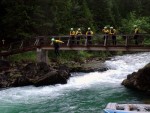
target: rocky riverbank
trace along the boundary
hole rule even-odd
[[[134,72],[126,77],[128,78],[126,79],[122,82],[122,85],[126,86],[126,87],[142,91],[148,91],[149,93],[150,89],[150,63],[148,64],[144,67],[143,68],[138,70],[138,72]]]
[[[7,61],[3,60],[0,60],[0,88],[13,87],[25,86],[30,85],[39,86],[48,85],[61,84],[65,84],[70,76],[71,75],[70,72],[87,72],[102,71],[106,71],[107,69],[103,63],[103,61],[99,61],[98,59],[94,59],[94,60],[87,61],[83,63],[81,63],[73,62],[73,61],[66,64],[60,64],[56,62],[53,62],[48,65],[47,64],[42,62],[38,63],[14,63],[12,64]]]
[[[69,67],[70,71],[73,72],[82,72],[86,73],[98,71],[103,72],[101,71],[106,71],[107,69],[107,68],[104,63],[104,61],[97,59],[91,59],[93,60],[88,60],[83,63],[75,62],[73,61],[66,64],[64,64],[68,66],[66,67]]]
[[[59,84],[63,84],[67,83],[67,80],[70,76],[71,75],[68,68],[65,66],[60,66],[56,68],[54,68],[47,64],[42,62],[38,63],[30,63],[26,65],[13,65],[15,66],[8,65],[9,63],[6,61],[1,61],[1,64],[3,64],[4,69],[0,71],[0,88],[13,87],[23,86],[32,85],[37,86],[50,85]],[[6,65],[7,63],[7,66]]]

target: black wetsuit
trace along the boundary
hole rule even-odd
[[[87,39],[87,44],[92,44],[92,38],[91,34],[92,36],[91,31],[87,31],[87,36],[88,34]]]
[[[134,39],[135,41],[135,45],[138,45],[138,40],[139,34],[138,36],[139,32],[139,29],[136,28],[135,31]]]
[[[80,31],[76,34],[77,36],[76,37],[77,41],[77,45],[79,45],[82,33]]]
[[[112,44],[115,45],[116,45],[116,37],[114,29],[110,30],[111,33],[113,33],[112,36]]]
[[[55,55],[57,56],[61,55],[59,53],[59,47],[60,49],[59,43],[58,43],[54,41],[53,43],[55,51]]]
[[[73,45],[75,44],[75,31],[70,31],[70,44]]]

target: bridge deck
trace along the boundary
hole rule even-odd
[[[66,46],[62,46],[61,48],[60,46],[60,50],[64,50],[68,51],[70,50],[77,51],[81,50],[94,51],[135,51],[142,52],[146,52],[150,51],[150,46],[126,46],[128,47],[122,46],[105,46],[107,47],[103,46],[76,46],[70,47]],[[22,53],[28,51],[35,51],[37,47],[35,46],[36,47],[21,49],[9,51],[2,51],[0,54],[0,56],[8,56],[14,54]],[[42,47],[41,48],[41,49],[46,50],[54,50],[54,47],[52,46],[44,46]]]
[[[70,47],[66,46],[62,46],[61,48],[60,46],[60,50],[77,50],[77,51],[81,50],[85,50],[98,51],[140,51],[138,52],[142,51],[145,52],[146,51],[150,51],[150,46],[125,46],[127,47],[123,46],[76,46]],[[47,50],[51,50],[55,49],[51,46],[44,46],[46,47],[42,47],[42,49]]]

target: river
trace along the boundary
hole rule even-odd
[[[150,96],[146,95],[143,95],[143,93],[138,93],[129,89],[128,89],[121,85],[122,80],[129,74],[141,68],[149,62],[150,62],[150,53],[145,52],[147,53],[129,54],[121,56],[115,56],[109,60],[105,61],[105,64],[108,68],[108,70],[104,72],[81,73],[72,73],[72,77],[69,79],[67,84],[63,85],[48,86],[38,87],[31,86],[14,88],[5,89],[0,91],[0,113],[101,113],[102,111],[109,102],[126,103],[144,103],[148,101],[150,102]]]

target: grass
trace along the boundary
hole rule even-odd
[[[58,57],[56,57],[53,51],[49,51],[49,57],[51,61],[56,61],[60,63],[67,63],[71,61],[78,62],[82,63],[83,62],[86,60],[93,59],[93,58],[97,58],[101,60],[104,60],[109,57],[112,56],[112,53],[108,52],[96,51],[98,52],[94,51],[60,51],[60,56]],[[115,53],[113,52],[113,54],[117,54]]]
[[[117,52],[97,51],[60,51],[60,56],[58,57],[57,58],[54,52],[55,51],[49,51],[48,57],[49,55],[50,62],[57,61],[59,63],[68,63],[72,61],[77,62],[81,62],[81,63],[85,61],[85,60],[94,59],[92,58],[97,58],[101,60],[104,60],[109,57],[113,55],[119,54]],[[31,51],[29,52],[28,52],[12,55],[8,57],[8,60],[12,62],[12,63],[15,62],[36,62],[36,52]]]
[[[12,62],[35,62],[36,60],[36,52],[30,51],[31,52],[27,52],[13,55],[9,56],[8,59],[9,60]]]

